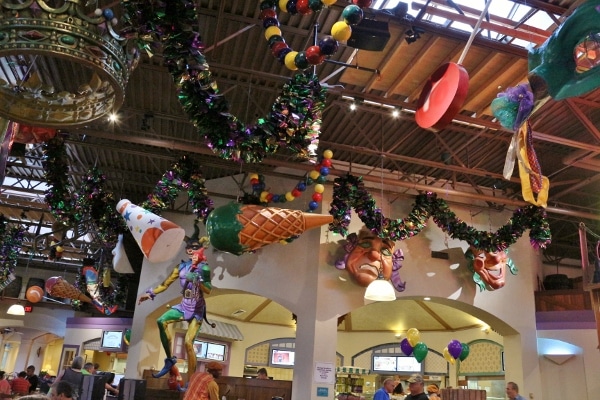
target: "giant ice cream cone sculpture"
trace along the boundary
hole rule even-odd
[[[76,300],[79,300],[83,302],[91,303],[92,301],[89,297],[85,295],[79,290],[74,286],[60,276],[58,277],[52,277],[46,280],[45,287],[47,293],[54,297],[65,298]]]
[[[212,211],[207,220],[206,225],[211,245],[217,249],[238,255],[253,251],[266,245],[290,238],[301,234],[310,229],[331,223],[333,219],[332,215],[327,215],[307,213],[297,210],[284,209],[272,207],[264,207],[253,205],[241,205],[237,203],[230,203]]]
[[[181,247],[185,234],[184,229],[173,223],[163,218],[158,216],[143,208],[133,204],[128,199],[121,199],[117,205],[118,212],[125,218],[127,226],[135,239],[146,258],[150,261],[156,263],[168,261],[175,257]]]

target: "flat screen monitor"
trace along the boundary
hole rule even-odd
[[[422,372],[422,365],[413,356],[373,356],[373,370],[376,371],[393,372],[416,373]]]
[[[399,372],[403,372],[418,373],[422,372],[422,364],[417,361],[415,357],[407,356],[397,356],[396,371]]]
[[[200,358],[205,359],[207,354],[207,351],[208,343],[206,342],[195,340],[193,344],[194,349],[196,356],[196,358]]]
[[[123,351],[124,344],[123,340],[124,334],[124,330],[104,330],[101,337],[100,348],[101,351],[115,352],[119,352]]]
[[[226,346],[222,344],[220,344],[212,343],[208,342],[206,348],[206,359],[216,360],[219,361],[223,361],[225,360],[225,356]]]
[[[373,356],[373,371],[396,371],[397,363],[397,356]]]
[[[271,365],[276,366],[293,366],[294,364],[295,352],[291,350],[273,349],[272,348]]]

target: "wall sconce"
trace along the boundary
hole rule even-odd
[[[554,363],[558,365],[561,365],[565,363],[575,356],[575,354],[544,354],[543,357]]]
[[[25,311],[24,306],[18,303],[10,306],[7,311],[7,314],[12,315],[20,316],[24,316],[25,315]]]

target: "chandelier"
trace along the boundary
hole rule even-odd
[[[84,3],[78,0],[0,0],[0,116],[17,122],[48,127],[60,127],[82,125],[115,111],[123,104],[128,77],[139,61],[139,53],[134,46],[128,47],[127,40],[114,30],[118,22],[114,9],[97,7],[96,2]],[[120,6],[118,1],[112,5]]]

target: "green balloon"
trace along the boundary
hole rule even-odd
[[[459,357],[460,361],[464,361],[468,356],[470,351],[468,344],[462,343],[461,342],[462,349]]]
[[[416,360],[420,363],[424,360],[428,353],[428,348],[426,344],[422,342],[418,342],[414,347],[413,350],[413,354]]]

